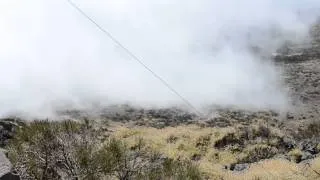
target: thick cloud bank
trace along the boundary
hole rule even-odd
[[[126,47],[143,60],[143,62],[164,79],[176,90],[196,107],[210,104],[239,106],[245,108],[264,108],[281,109],[286,108],[290,99],[279,75],[280,71],[269,61],[263,60],[253,53],[251,47],[260,47],[266,55],[274,51],[286,40],[297,41],[303,40],[307,34],[309,24],[316,19],[320,4],[319,0],[284,0],[280,1],[270,0],[140,0],[72,0],[77,4],[103,27],[105,28]],[[142,105],[170,105],[183,103],[180,99],[107,37],[64,0],[47,1],[41,0],[1,0],[0,6],[0,115],[18,112],[33,115],[47,115],[57,107],[89,107],[93,102],[102,104],[127,102]]]

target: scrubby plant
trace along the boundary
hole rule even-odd
[[[320,121],[314,121],[307,124],[307,125],[301,128],[302,127],[297,128],[297,132],[294,131],[290,133],[295,137],[295,138],[300,140],[308,138],[318,138],[320,135]]]
[[[215,140],[214,147],[220,149],[218,148],[223,148],[229,145],[242,144],[243,144],[243,139],[242,141],[239,137],[238,138],[236,134],[232,132],[233,133],[229,133],[224,136],[220,139],[216,141]]]
[[[107,141],[103,142],[99,141],[100,131],[93,128],[90,121],[86,119],[84,122],[66,121],[55,122],[45,121],[34,121],[19,130],[14,138],[10,143],[8,147],[8,155],[13,164],[14,170],[18,172],[22,179],[84,179],[93,180],[106,178],[123,180],[136,179],[201,179],[201,174],[197,166],[190,161],[182,160],[176,160],[167,158],[160,154],[149,150],[141,137],[135,145],[129,146],[120,139],[111,136]]]
[[[270,128],[266,126],[260,124],[259,126],[246,126],[237,128],[238,133],[240,138],[244,139],[245,140],[255,140],[257,138],[268,139],[272,137],[272,134]]]
[[[303,155],[302,151],[301,150],[296,148],[296,149],[291,150],[288,154],[290,156],[291,160],[292,160],[297,163],[298,163],[300,162]]]
[[[14,166],[14,167],[23,179],[58,179],[62,175],[58,172],[63,172],[62,174],[67,177],[78,177],[81,173],[81,156],[93,156],[94,152],[94,145],[96,142],[93,131],[89,131],[90,125],[87,123],[80,123],[72,121],[53,122],[47,121],[34,121],[19,130],[12,141],[10,143],[8,147],[8,155]],[[86,153],[88,155],[82,155]]]
[[[241,163],[250,163],[257,162],[260,160],[272,158],[273,156],[277,154],[277,149],[273,147],[266,145],[255,145],[251,147],[250,147],[244,151],[244,152],[240,158],[239,158],[238,162]]]
[[[178,139],[178,137],[174,135],[170,135],[167,139],[167,143],[175,143]]]
[[[202,175],[197,166],[196,166],[190,161],[182,160],[164,159],[162,162],[161,166],[156,167],[158,168],[153,168],[149,169],[147,173],[139,178],[151,180],[165,179],[186,180],[198,180],[202,179]]]
[[[198,137],[200,138],[197,138],[195,145],[196,147],[203,151],[205,151],[209,146],[211,142],[210,143],[211,139],[211,134],[207,134],[209,135],[205,135]]]
[[[306,132],[307,134],[308,132],[309,137],[318,137],[320,134],[320,122],[318,121],[310,123],[307,127]]]
[[[269,127],[263,125],[259,125],[256,131],[255,132],[256,137],[266,138],[270,138],[272,134],[271,133],[271,129],[270,131]]]

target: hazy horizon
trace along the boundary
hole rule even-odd
[[[271,62],[260,58],[251,51],[250,47],[258,46],[267,54],[273,52],[288,40],[295,42],[304,41],[307,35],[309,26],[320,15],[316,10],[320,5],[320,1],[312,0],[301,1],[249,0],[227,0],[223,1],[215,0],[164,0],[160,1],[136,0],[114,0],[98,1],[72,0],[80,7],[155,72],[165,80],[177,91],[197,108],[212,104],[224,106],[237,106],[247,109],[264,109],[283,110],[290,107],[290,95],[280,75],[282,71]],[[184,104],[180,99],[100,31],[64,0],[49,1],[33,0],[29,1],[13,0],[2,0],[0,4],[0,87],[0,116],[17,112],[35,116],[50,116],[57,107],[91,108],[91,103],[99,103],[103,105],[121,103],[137,104],[141,106],[167,106]]]

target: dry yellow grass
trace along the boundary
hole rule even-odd
[[[300,169],[297,165],[286,160],[280,159],[276,159],[274,160],[267,160],[251,165],[250,169],[244,172],[239,174],[235,173],[230,173],[230,172],[226,174],[227,179],[249,180],[252,179],[271,180],[288,179],[307,179],[300,173]]]
[[[133,146],[138,142],[139,138],[143,138],[147,145],[147,147],[155,151],[161,152],[167,156],[175,159],[180,158],[192,159],[196,155],[200,156],[197,162],[202,172],[211,179],[254,180],[260,179],[261,180],[299,180],[320,179],[320,176],[312,170],[320,170],[320,158],[317,158],[310,162],[310,166],[301,164],[297,164],[283,159],[276,159],[266,160],[256,163],[251,164],[249,169],[241,172],[235,172],[224,169],[224,166],[236,162],[237,158],[240,154],[223,150],[214,149],[214,142],[224,137],[227,133],[234,132],[235,128],[204,128],[194,125],[187,125],[175,127],[168,127],[161,129],[146,127],[132,127],[130,128],[119,125],[113,128],[117,129],[113,135],[123,139],[127,142],[129,146]],[[291,153],[295,155],[295,150]]]
[[[117,128],[117,130],[114,135],[125,140],[129,145],[133,145],[138,139],[142,137],[148,146],[152,149],[163,153],[173,158],[190,158],[195,154],[199,154],[207,156],[210,160],[214,153],[214,148],[209,148],[206,150],[199,147],[197,149],[197,143],[207,143],[204,148],[209,147],[213,147],[213,143],[217,140],[222,137],[227,133],[234,130],[231,128],[221,128],[217,129],[213,128],[202,128],[198,126],[194,125],[189,126],[169,127],[161,129],[152,128],[148,127],[139,127],[133,128],[121,127]],[[226,152],[219,155],[222,156],[221,160],[231,162],[227,160]],[[203,142],[203,139],[208,140],[204,138],[209,138],[208,142]]]

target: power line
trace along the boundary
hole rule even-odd
[[[119,46],[129,55],[147,70],[156,78],[162,82],[167,88],[175,94],[186,104],[193,109],[194,109],[197,114],[200,115],[202,114],[185,98],[168,83],[151,69],[146,65],[144,64],[140,58],[139,58],[134,54],[114,37],[113,35],[100,25],[93,19],[88,15],[78,6],[73,2],[71,0],[67,0],[68,3],[74,8],[78,11],[86,18],[91,22],[106,35],[116,44]]]

